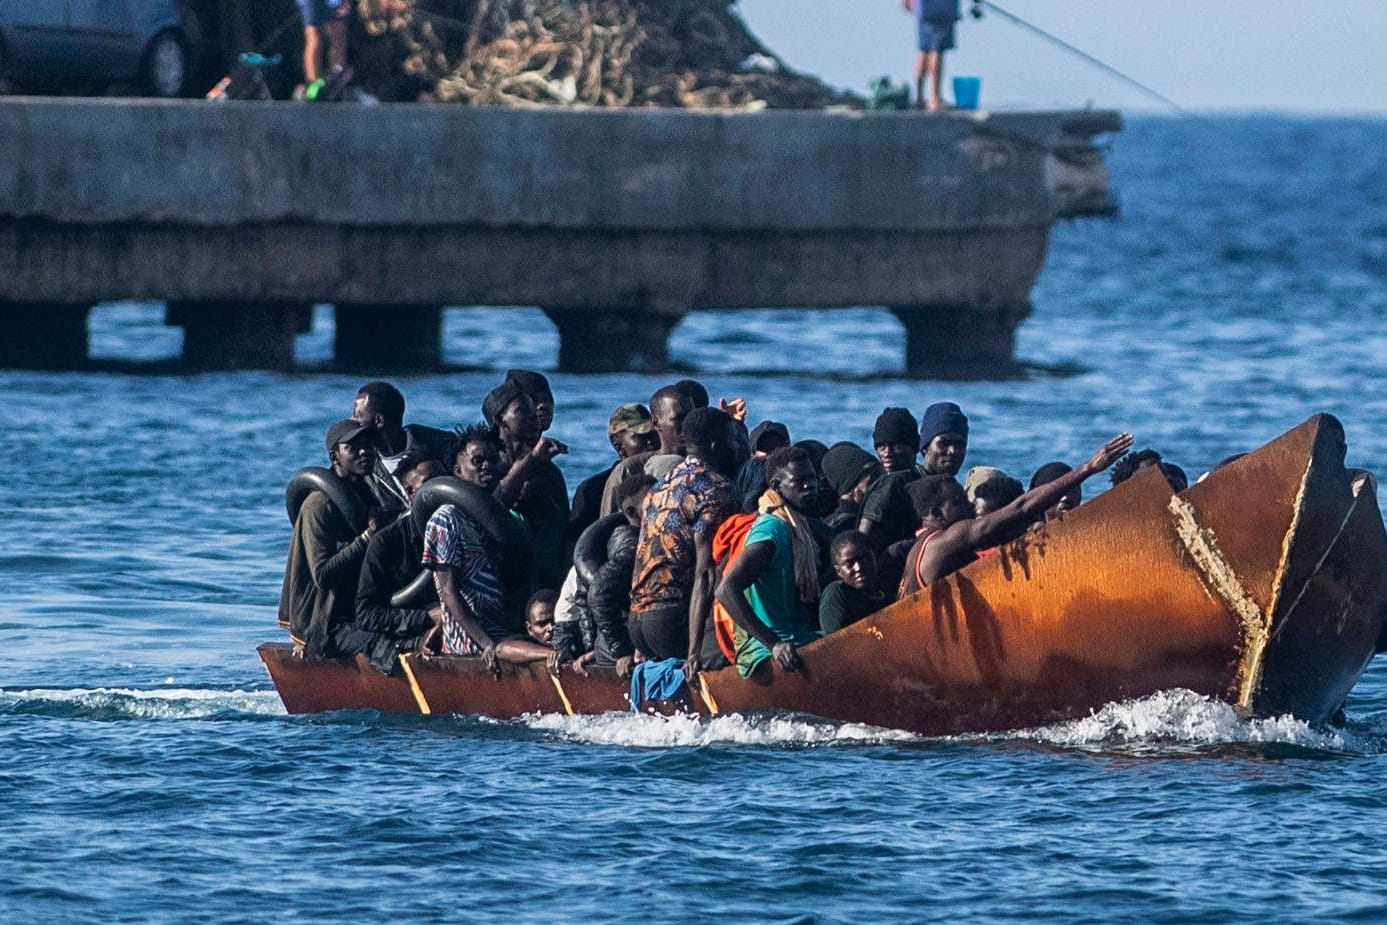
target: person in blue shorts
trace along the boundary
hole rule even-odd
[[[304,21],[304,78],[307,85],[325,76],[322,66],[322,46],[326,41],[329,69],[335,71],[345,68],[347,57],[347,18],[351,9],[348,0],[297,0]]]
[[[916,64],[915,78],[916,86],[916,107],[936,111],[949,107],[942,96],[943,53],[955,47],[954,38],[955,23],[960,17],[960,0],[903,0],[904,9],[914,13],[917,27],[919,53]],[[929,96],[925,96],[925,83],[928,76]]]

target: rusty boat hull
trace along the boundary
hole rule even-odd
[[[1371,477],[1344,469],[1344,432],[1332,415],[1318,415],[1177,495],[1154,468],[857,624],[801,648],[803,671],[785,672],[768,665],[748,679],[732,668],[702,674],[685,707],[699,713],[789,711],[933,735],[1029,727],[1085,715],[1104,704],[1180,687],[1234,704],[1257,716],[1289,714],[1315,724],[1328,719],[1372,658],[1387,612],[1387,538]],[[400,677],[384,677],[360,660],[309,660],[294,656],[286,644],[265,644],[259,651],[289,713],[358,708],[433,713],[477,713],[506,719],[537,711],[582,714],[628,709],[625,685],[609,670],[551,677],[542,666],[506,667],[497,678],[471,658],[405,656]]]

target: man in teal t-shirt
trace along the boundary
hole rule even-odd
[[[817,639],[808,607],[817,605],[817,549],[806,522],[806,509],[813,509],[819,480],[811,458],[803,449],[791,447],[775,451],[767,461],[768,486],[761,509],[746,538],[741,551],[719,583],[715,594],[736,625],[733,635],[738,669],[742,677],[750,676],[766,659],[773,658],[783,669],[794,670],[800,663],[795,647]]]

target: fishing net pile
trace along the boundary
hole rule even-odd
[[[729,0],[418,0],[362,0],[363,25],[370,36],[391,43],[403,71],[423,87],[423,98],[481,106],[579,105],[608,107],[765,108],[812,109],[838,105],[861,106],[860,100],[809,76],[792,72],[751,34]]]

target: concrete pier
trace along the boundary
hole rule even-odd
[[[1045,256],[1050,226],[1060,217],[1112,212],[1113,200],[1092,136],[1121,128],[1116,113],[905,113],[508,110],[416,105],[207,104],[193,101],[0,100],[0,322],[3,365],[79,365],[85,354],[85,308],[102,300],[145,299],[169,302],[169,323],[185,326],[185,363],[196,368],[288,368],[309,305],[325,301],[337,307],[337,365],[386,372],[439,364],[441,305],[540,305],[560,330],[560,367],[574,372],[666,367],[668,334],[688,311],[743,307],[887,306],[905,323],[907,370],[918,375],[986,376],[1010,364],[1013,339]]]

